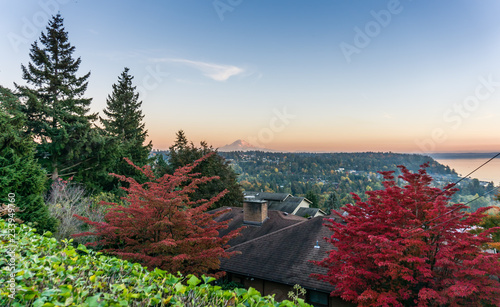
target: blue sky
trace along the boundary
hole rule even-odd
[[[13,89],[13,82],[22,83],[20,64],[27,64],[30,45],[40,36],[49,15],[60,10],[71,42],[82,59],[80,74],[92,71],[86,96],[93,98],[92,110],[102,113],[106,98],[124,67],[129,67],[142,98],[146,125],[155,148],[166,149],[172,142],[178,129],[183,129],[191,141],[205,140],[217,148],[241,138],[261,147],[295,151],[382,151],[408,152],[500,151],[500,3],[496,1],[377,1],[268,1],[262,0],[168,1],[21,0],[0,3],[0,84]]]

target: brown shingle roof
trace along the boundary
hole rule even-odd
[[[312,289],[329,293],[333,290],[333,286],[328,283],[309,277],[311,273],[326,273],[326,269],[314,265],[308,260],[321,260],[327,256],[327,252],[334,247],[322,238],[331,236],[330,230],[324,226],[324,217],[317,217],[312,219],[303,221],[234,246],[228,250],[236,250],[242,253],[221,261],[221,270],[290,285],[298,284],[307,289]],[[320,248],[313,248],[318,240]]]
[[[229,224],[227,229],[220,230],[219,235],[223,236],[234,230],[238,229],[242,226],[247,226],[241,231],[241,235],[227,242],[231,246],[235,246],[242,243],[268,234],[289,226],[301,222],[305,220],[305,218],[292,215],[286,215],[282,212],[272,210],[268,211],[268,219],[260,226],[247,225],[243,223],[243,209],[240,207],[232,207],[230,211],[214,219],[219,222],[221,221],[232,220]],[[218,210],[224,209],[228,209],[225,207]]]

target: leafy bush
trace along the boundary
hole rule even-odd
[[[0,219],[0,230],[3,237],[8,238],[0,241],[0,253],[9,256],[0,258],[0,306],[34,306],[38,307],[65,306],[237,306],[296,306],[291,301],[276,302],[272,296],[262,297],[259,292],[252,288],[248,290],[239,288],[231,291],[212,285],[214,278],[202,276],[200,280],[192,275],[185,276],[171,274],[159,269],[149,271],[146,267],[89,250],[83,244],[74,249],[68,240],[58,241],[47,231],[43,236],[36,234],[34,229],[25,225],[9,224]],[[300,301],[297,306],[310,306]]]

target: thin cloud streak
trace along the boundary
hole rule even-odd
[[[158,59],[157,62],[172,62],[184,64],[188,66],[192,67],[202,72],[205,76],[210,78],[216,81],[225,81],[231,77],[244,73],[245,71],[244,69],[231,65],[225,65],[209,63],[184,59]]]

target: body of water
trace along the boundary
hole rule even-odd
[[[434,159],[442,164],[447,165],[451,168],[455,170],[460,176],[464,176],[468,174],[481,165],[489,159],[478,159],[473,158],[469,159]],[[482,181],[493,181],[496,186],[500,185],[500,156],[485,165],[469,177],[476,178]]]

